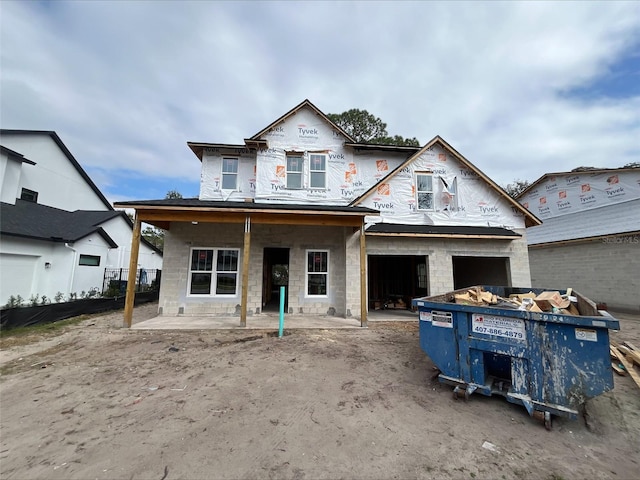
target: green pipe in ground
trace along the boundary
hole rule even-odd
[[[280,290],[280,296],[279,319],[279,338],[283,336],[284,320],[284,315],[285,293],[285,287],[281,285]]]

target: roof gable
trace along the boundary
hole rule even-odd
[[[334,129],[341,133],[348,141],[355,142],[355,140],[344,130],[333,122],[320,110],[307,99],[305,100],[260,131],[251,137],[250,140],[254,141],[261,140],[263,136],[270,132],[270,131],[288,118],[297,113],[304,108],[310,108]]]
[[[525,208],[512,198],[499,186],[439,136],[436,136],[423,147],[392,171],[378,183],[374,185],[349,205],[358,205],[369,201],[373,195],[381,192],[387,196],[389,191],[385,191],[386,187],[381,190],[382,184],[388,185],[388,182],[400,174],[405,175],[416,162],[422,162],[428,165],[435,165],[438,161],[446,162],[446,155],[450,155],[465,169],[460,169],[460,175],[465,178],[472,178],[480,181],[503,202],[509,205],[514,214],[523,215],[526,227],[542,224],[541,221]],[[439,149],[443,150],[434,160],[435,164],[424,160],[428,156],[434,156],[434,151]],[[425,167],[425,171],[430,171],[437,174],[444,173],[445,169],[439,169],[433,166]],[[478,205],[481,211],[484,207],[481,200]],[[436,190],[434,186],[434,195]]]
[[[0,136],[9,134],[22,135],[48,135],[55,143],[69,161],[73,167],[105,206],[109,210],[114,210],[113,207],[91,179],[60,138],[55,131],[29,130],[0,129]]]

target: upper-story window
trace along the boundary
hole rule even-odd
[[[451,180],[447,182],[446,180],[440,177],[443,187],[442,197],[443,207],[444,210],[455,211],[458,209],[457,180],[455,177]]]
[[[309,171],[310,169],[310,188],[326,189],[326,156],[323,154],[310,154]]]
[[[227,190],[237,190],[238,168],[238,158],[223,158],[222,169],[222,189]]]
[[[34,191],[24,188],[22,188],[21,193],[20,199],[23,200],[32,202],[37,203],[38,196],[38,192]]]
[[[286,169],[286,187],[289,189],[302,189],[303,165],[303,156],[300,154],[287,154],[286,161],[287,162]]]
[[[432,175],[429,173],[416,173],[416,182],[417,210],[434,210],[434,201],[433,188]]]

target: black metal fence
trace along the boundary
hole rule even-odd
[[[104,274],[102,291],[102,295],[106,297],[115,297],[125,295],[128,281],[129,269],[125,268],[112,269],[106,268]],[[140,292],[155,291],[159,290],[162,270],[158,269],[147,269],[141,268],[136,271],[136,286],[135,290],[138,294]]]

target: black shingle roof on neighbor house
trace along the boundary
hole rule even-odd
[[[15,205],[1,202],[0,233],[13,236],[58,242],[75,242],[93,233],[100,234],[113,249],[118,247],[114,240],[100,227],[101,224],[125,213],[112,210],[106,211],[77,211],[71,212],[32,202],[17,199]]]
[[[511,230],[500,227],[459,226],[412,225],[384,223],[378,223],[366,229],[367,234],[375,233],[402,234],[435,235],[451,235],[474,236],[491,236],[512,237],[517,238],[522,236]]]
[[[357,207],[328,205],[273,203],[241,202],[235,201],[216,201],[200,200],[196,198],[184,198],[180,199],[143,200],[135,201],[115,202],[116,208],[131,207],[171,207],[182,208],[186,207],[193,208],[231,209],[256,210],[289,211],[326,212],[332,212],[362,214],[378,214],[379,211],[364,207]]]

